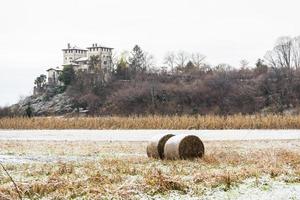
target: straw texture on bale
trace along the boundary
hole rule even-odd
[[[199,158],[203,156],[204,154],[204,146],[200,138],[194,135],[176,135],[168,140],[165,145],[164,150],[164,155],[166,159],[174,160],[177,159],[188,159]]]
[[[148,157],[159,159],[159,158],[162,159],[164,158],[164,148],[165,144],[169,138],[173,137],[175,135],[171,134],[166,134],[162,135],[159,135],[152,138],[151,141],[149,141],[147,148],[147,153]]]

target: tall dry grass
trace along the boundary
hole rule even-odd
[[[0,119],[0,129],[300,129],[300,115],[294,116],[272,115],[260,116],[262,115],[251,115],[247,116],[239,115],[234,115],[232,116],[150,116],[112,117],[97,117],[75,118],[51,117],[20,118],[4,118]]]

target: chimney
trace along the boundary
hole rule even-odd
[[[70,43],[68,43],[68,49],[72,48],[71,47]]]

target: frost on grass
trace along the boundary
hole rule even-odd
[[[267,200],[271,199],[282,200],[288,200],[286,199],[295,200],[300,199],[300,184],[298,183],[287,184],[287,183],[277,178],[272,178],[269,176],[262,176],[258,178],[250,178],[245,180],[240,184],[234,187],[230,190],[226,191],[221,188],[216,188],[218,189],[211,190],[204,195],[203,199],[209,200],[222,199],[230,199],[241,200],[256,199]]]
[[[268,199],[276,195],[297,199],[299,195],[300,171],[300,148],[293,148],[300,144],[300,140],[292,140],[288,141],[265,141],[205,142],[207,152],[203,158],[191,161],[187,160],[167,161],[148,159],[146,155],[146,143],[142,142],[58,142],[4,141],[0,142],[0,157],[5,166],[18,185],[25,199],[71,199],[101,199],[105,198],[134,199],[199,199],[199,197],[206,199],[216,199],[226,197],[230,199],[243,199],[261,197]],[[10,180],[1,171],[0,176],[0,198],[17,199],[17,194]],[[24,159],[27,158],[26,162],[19,162],[18,159]]]

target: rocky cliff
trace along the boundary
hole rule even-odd
[[[11,107],[17,113],[25,113],[25,111],[28,107],[29,105],[32,109],[33,113],[35,116],[46,115],[62,115],[67,113],[71,113],[74,109],[73,110],[72,105],[71,98],[64,93],[60,94],[57,94],[53,96],[49,96],[45,94],[37,96],[31,96],[27,97]]]

